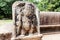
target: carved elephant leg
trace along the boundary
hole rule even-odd
[[[22,23],[21,19],[22,21],[21,13],[19,11],[19,15],[17,12],[16,15],[15,19],[16,18],[15,20],[16,26],[16,36],[20,35],[21,33]]]

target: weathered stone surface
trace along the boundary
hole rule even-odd
[[[51,34],[54,33],[53,34],[57,32],[57,34],[60,30],[60,12],[40,12],[40,21],[41,27],[40,25],[41,29],[40,28],[41,31],[39,32],[43,33]],[[51,32],[52,32],[52,33],[51,33]]]
[[[1,34],[0,35],[0,40],[11,40],[12,34],[13,33],[4,33],[6,34],[3,33]]]
[[[15,39],[16,40],[42,40],[42,35],[40,34],[38,35],[34,35],[26,36]]]
[[[14,25],[16,27],[13,29],[15,29],[14,33],[15,31],[14,35],[15,33],[16,37],[20,35],[24,35],[27,36],[28,35],[38,33],[36,34],[40,33],[40,27],[39,29],[40,22],[39,15],[40,17],[39,13],[40,15],[39,11],[36,6],[32,3],[28,2],[17,1],[13,4],[12,8],[13,16]]]

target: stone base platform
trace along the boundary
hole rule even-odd
[[[38,34],[40,35],[33,35],[25,36],[21,37],[21,36],[14,39],[15,40],[42,40],[42,34]]]

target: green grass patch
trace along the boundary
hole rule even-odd
[[[0,25],[3,25],[7,23],[7,24],[12,22],[12,20],[0,20]]]

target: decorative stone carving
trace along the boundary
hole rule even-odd
[[[15,34],[14,32],[15,36],[24,35],[36,34],[40,33],[39,24],[40,26],[39,14],[40,16],[39,11],[34,4],[27,2],[16,1],[13,5],[12,7],[13,17],[14,24],[15,28],[14,27],[15,32],[14,30]]]

